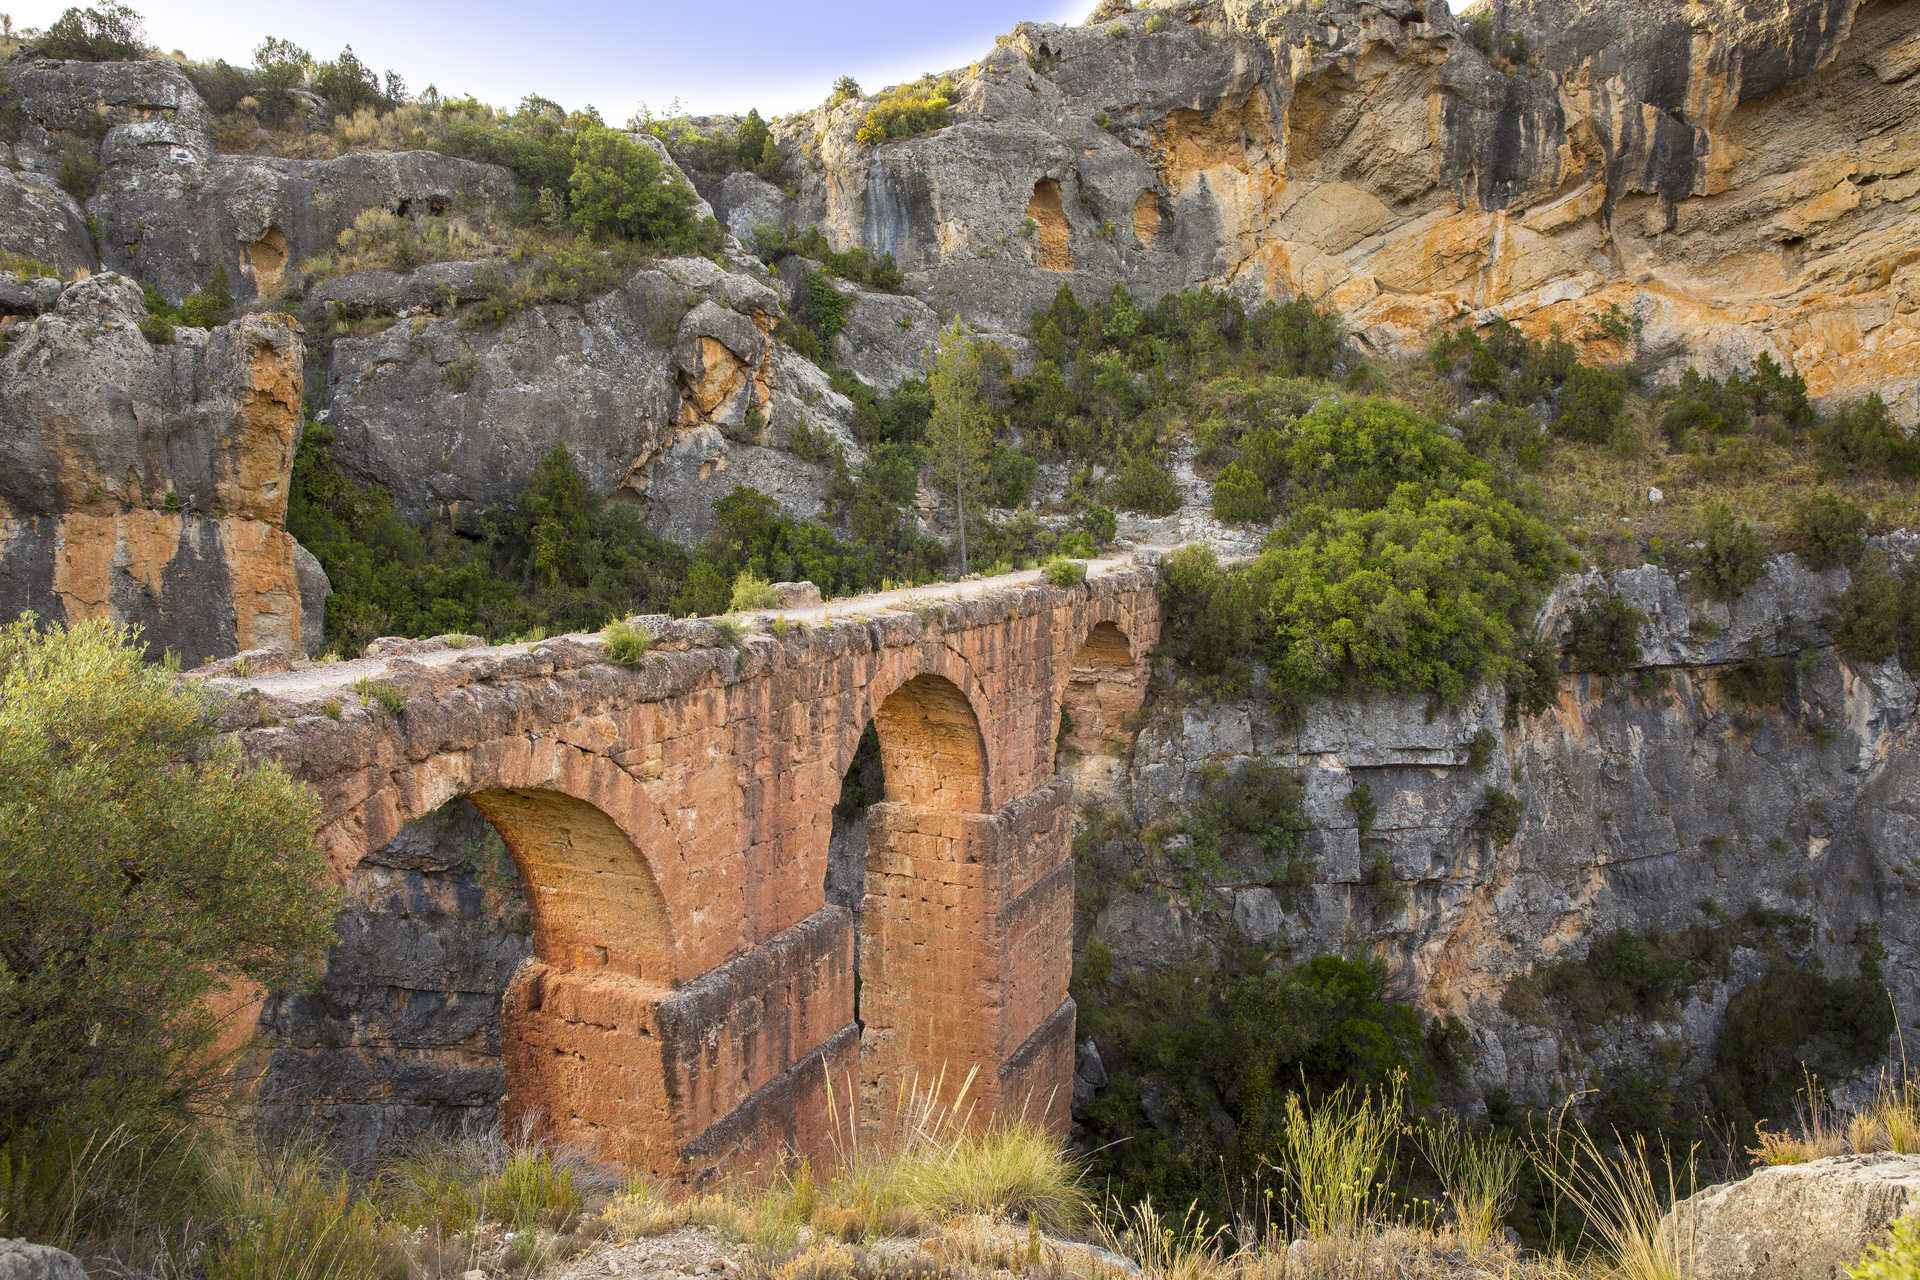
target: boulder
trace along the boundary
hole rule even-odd
[[[1691,1275],[1697,1280],[1844,1280],[1845,1269],[1870,1248],[1887,1244],[1894,1219],[1920,1214],[1920,1156],[1884,1153],[1833,1157],[1799,1164],[1763,1168],[1741,1181],[1711,1187],[1676,1205],[1661,1222],[1660,1235],[1692,1260]]]
[[[0,1239],[0,1280],[86,1280],[86,1272],[74,1256],[57,1248],[31,1243],[23,1239]]]

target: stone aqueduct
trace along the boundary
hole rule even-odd
[[[653,649],[638,666],[609,665],[597,636],[487,649],[400,643],[369,659],[214,679],[238,697],[227,712],[250,759],[275,758],[322,797],[324,850],[338,878],[408,823],[461,796],[477,805],[509,845],[533,916],[533,957],[516,974],[502,1004],[507,1124],[529,1117],[548,1132],[667,1177],[697,1176],[759,1165],[783,1150],[822,1155],[846,1116],[876,1120],[900,1080],[960,1082],[971,1072],[975,1107],[1027,1111],[1064,1126],[1072,1076],[1070,783],[1054,771],[1062,709],[1082,744],[1112,733],[1140,703],[1160,615],[1150,570],[1103,562],[1081,587],[1058,589],[1030,575],[789,612],[734,647],[710,622],[663,622]],[[842,779],[869,722],[878,732],[886,791],[868,812],[868,857],[858,915],[826,899],[828,840]],[[405,697],[397,713],[382,709],[365,680],[385,681]]]

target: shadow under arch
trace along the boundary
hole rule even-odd
[[[1125,735],[1127,719],[1144,703],[1146,674],[1142,660],[1135,655],[1131,639],[1114,621],[1102,620],[1093,625],[1076,651],[1061,687],[1056,754],[1062,747],[1084,757],[1112,750],[1110,745]]]

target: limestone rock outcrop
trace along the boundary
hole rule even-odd
[[[1920,240],[1920,19],[1909,2],[1794,0],[1762,10],[1721,0],[1684,6],[1595,0],[1512,0],[1482,35],[1436,0],[1161,0],[1078,27],[1022,23],[961,78],[953,126],[875,148],[856,141],[868,102],[852,100],[777,127],[798,171],[791,221],[820,224],[836,242],[896,254],[917,291],[992,327],[1016,328],[1065,281],[1087,299],[1120,282],[1146,295],[1205,282],[1257,297],[1304,295],[1339,307],[1371,350],[1417,350],[1437,327],[1504,316],[1539,334],[1556,325],[1596,359],[1637,352],[1669,375],[1691,362],[1720,373],[1768,352],[1805,376],[1816,398],[1881,392],[1909,424],[1920,416],[1920,280],[1912,246]]]
[[[1095,842],[1078,873],[1089,927],[1111,952],[1115,971],[1173,971],[1246,938],[1296,954],[1372,954],[1385,964],[1395,991],[1466,1025],[1471,1086],[1460,1105],[1491,1094],[1550,1108],[1575,1092],[1654,1064],[1688,1078],[1710,1071],[1731,1002],[1767,974],[1784,925],[1743,935],[1726,924],[1756,910],[1808,925],[1803,962],[1850,977],[1870,936],[1903,1025],[1920,1015],[1920,939],[1908,856],[1920,834],[1920,685],[1896,661],[1862,668],[1839,658],[1816,622],[1848,580],[1844,570],[1815,575],[1785,555],[1733,607],[1696,600],[1669,571],[1649,566],[1612,575],[1610,583],[1649,614],[1640,667],[1617,678],[1567,672],[1557,704],[1538,716],[1508,715],[1504,693],[1490,689],[1458,711],[1430,708],[1423,699],[1318,702],[1297,726],[1280,722],[1262,697],[1212,702],[1175,689],[1151,700],[1125,766],[1082,780],[1082,800],[1121,806],[1135,832],[1166,831],[1196,810],[1205,769],[1267,760],[1298,772],[1304,787],[1312,879],[1298,892],[1271,883],[1271,867],[1231,865],[1198,896],[1151,883],[1155,861],[1139,842]],[[1544,965],[1585,955],[1595,939],[1619,928],[1645,933],[1722,927],[1729,946],[1724,970],[1688,987],[1669,1015],[1584,1026],[1539,1008],[1508,1008],[1509,991]],[[1749,655],[1784,658],[1793,672],[1779,703],[1754,708],[1731,693],[1731,666]],[[1488,788],[1510,790],[1522,805],[1518,835],[1501,847],[1479,827]],[[1584,580],[1564,581],[1543,622],[1557,635]],[[1349,797],[1364,783],[1377,811],[1364,830]],[[1881,544],[1897,561],[1912,553],[1915,538],[1895,534]]]
[[[303,594],[297,544],[283,529],[291,469],[300,426],[303,344],[297,326],[280,314],[254,314],[213,330],[179,328],[171,345],[150,344],[138,325],[147,312],[139,288],[123,276],[105,272],[67,287],[45,313],[10,328],[11,341],[0,358],[0,616],[31,609],[61,621],[102,615],[141,624],[153,653],[171,648],[189,663],[254,647],[296,648],[317,642],[325,579],[309,570]]]
[[[0,250],[38,257],[64,269],[100,266],[138,277],[175,303],[224,268],[236,297],[276,297],[289,264],[332,247],[338,235],[368,208],[392,212],[508,204],[516,192],[507,170],[423,151],[353,155],[318,162],[216,153],[210,112],[182,71],[168,62],[98,63],[33,60],[9,70],[9,84],[22,124],[11,157],[21,171],[0,182],[0,208],[32,199],[39,206],[30,222],[0,221]],[[76,145],[100,171],[85,216],[52,181]]]
[[[1674,1206],[1660,1223],[1660,1235],[1690,1261],[1689,1274],[1700,1280],[1840,1280],[1867,1250],[1888,1244],[1892,1222],[1920,1214],[1920,1157],[1885,1153],[1832,1157],[1799,1164],[1761,1168],[1743,1180],[1707,1188]]]
[[[338,433],[338,457],[354,472],[388,487],[400,509],[412,516],[448,516],[512,498],[556,443],[567,445],[589,486],[602,493],[624,490],[643,505],[650,525],[670,538],[691,541],[706,532],[715,502],[742,483],[773,495],[792,511],[811,516],[822,510],[829,476],[825,468],[793,457],[784,447],[802,422],[837,439],[852,459],[863,453],[846,428],[853,408],[820,371],[770,336],[784,306],[778,291],[760,280],[701,258],[665,259],[634,273],[619,289],[584,304],[548,304],[517,313],[496,329],[478,329],[451,316],[423,310],[372,335],[332,343],[322,416]],[[329,285],[335,298],[398,288],[427,274],[427,268],[406,278],[383,272],[377,282],[349,276]],[[471,278],[474,264],[441,264],[441,279]],[[389,306],[375,300],[366,309],[377,316]]]

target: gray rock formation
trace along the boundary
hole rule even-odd
[[[514,970],[532,952],[531,921],[512,861],[499,837],[472,806],[459,801],[411,827],[361,863],[348,880],[323,983],[314,993],[274,996],[263,1011],[262,1025],[275,1044],[257,1095],[266,1130],[296,1134],[323,1123],[339,1142],[343,1160],[365,1165],[419,1134],[495,1128],[505,1084],[499,1045],[500,998]]]
[[[1743,1180],[1709,1188],[1674,1206],[1660,1223],[1660,1237],[1691,1263],[1688,1273],[1698,1280],[1840,1280],[1868,1249],[1887,1245],[1893,1221],[1920,1214],[1920,1156],[1886,1154],[1832,1157],[1794,1165],[1761,1168]]]
[[[1708,1071],[1730,1000],[1768,972],[1771,937],[1734,937],[1725,972],[1693,985],[1670,1017],[1587,1028],[1559,1023],[1549,1009],[1508,1010],[1505,999],[1517,980],[1557,957],[1577,957],[1606,931],[1722,927],[1755,909],[1808,925],[1801,961],[1849,977],[1873,944],[1904,1025],[1920,1014],[1920,941],[1909,855],[1920,841],[1920,769],[1914,751],[1920,701],[1913,678],[1895,663],[1852,668],[1829,648],[1817,622],[1847,575],[1812,575],[1784,556],[1731,608],[1690,598],[1669,573],[1651,566],[1614,575],[1613,583],[1649,609],[1644,666],[1615,680],[1577,673],[1563,677],[1558,705],[1538,716],[1508,718],[1500,691],[1488,691],[1457,712],[1436,711],[1421,700],[1318,703],[1297,726],[1279,723],[1262,698],[1211,703],[1182,688],[1161,689],[1149,703],[1129,764],[1108,795],[1134,832],[1149,833],[1170,853],[1152,854],[1138,836],[1099,846],[1080,867],[1082,904],[1118,970],[1167,970],[1214,956],[1239,937],[1302,955],[1361,951],[1386,961],[1393,989],[1435,1013],[1462,1017],[1471,1036],[1474,1090],[1548,1106],[1621,1070],[1663,1061],[1681,1075]],[[1312,880],[1290,891],[1263,865],[1232,866],[1196,898],[1174,865],[1208,765],[1236,770],[1260,759],[1286,766],[1303,781]],[[1727,665],[1751,651],[1787,659],[1788,693],[1777,706],[1749,707],[1728,693]],[[1524,809],[1517,839],[1500,848],[1477,826],[1489,786],[1513,792]],[[1364,783],[1378,812],[1363,831],[1348,797]],[[1557,629],[1577,579],[1563,584],[1545,617]]]
[[[86,1272],[74,1256],[56,1248],[31,1243],[23,1239],[0,1239],[0,1280],[85,1280]]]
[[[237,298],[277,295],[288,264],[332,247],[338,235],[368,208],[397,213],[508,204],[516,191],[507,171],[429,152],[378,153],[312,162],[215,153],[210,113],[182,72],[168,62],[95,63],[36,60],[11,70],[10,83],[24,126],[12,155],[23,171],[0,181],[0,211],[12,207],[32,216],[30,224],[0,218],[0,250],[38,257],[64,269],[102,266],[134,276],[176,302],[224,268]],[[51,180],[76,147],[101,169],[89,206],[99,239],[89,236],[85,215]]]
[[[1556,324],[1597,358],[1622,354],[1593,322],[1614,307],[1641,324],[1640,353],[1668,373],[1694,362],[1722,372],[1769,352],[1803,373],[1820,397],[1881,391],[1908,422],[1920,415],[1920,389],[1911,366],[1920,320],[1906,290],[1860,276],[1860,261],[1893,259],[1915,235],[1920,91],[1911,5],[1854,0],[1794,0],[1763,10],[1722,0],[1687,8],[1584,0],[1521,0],[1496,6],[1485,32],[1424,0],[1158,0],[1080,27],[1022,23],[957,79],[953,125],[908,139],[866,146],[856,138],[871,100],[845,102],[775,126],[798,187],[789,220],[821,225],[835,243],[895,254],[921,297],[992,328],[1016,328],[1065,281],[1086,300],[1120,282],[1146,296],[1205,281],[1254,297],[1305,295],[1341,308],[1368,347],[1416,350],[1437,326],[1506,316],[1541,334]],[[1846,298],[1836,331],[1817,333],[1837,294]]]
[[[297,579],[294,541],[283,528],[294,449],[300,427],[302,338],[285,316],[256,313],[214,330],[180,327],[169,345],[153,345],[138,326],[146,311],[139,289],[125,277],[107,272],[68,286],[46,312],[14,328],[0,371],[0,615],[30,609],[58,621],[105,615],[142,625],[152,650],[173,649],[190,663],[252,647],[296,648],[317,642],[318,626],[303,622],[303,584]],[[305,600],[322,598],[324,578],[308,577]]]
[[[322,418],[336,428],[340,461],[362,476],[386,486],[409,516],[440,516],[511,499],[557,442],[567,446],[587,483],[601,493],[624,489],[644,505],[649,523],[664,535],[688,542],[706,532],[715,502],[741,483],[766,491],[801,516],[821,511],[828,477],[823,468],[797,460],[783,448],[800,422],[837,437],[851,458],[862,452],[847,430],[852,405],[828,386],[826,375],[768,336],[783,307],[779,293],[751,276],[722,269],[704,258],[666,259],[634,274],[622,288],[587,303],[541,305],[514,315],[495,330],[424,312],[367,337],[338,339],[332,346]],[[434,292],[466,264],[446,264],[427,282],[428,270],[371,282],[362,277],[333,282],[334,296],[365,297],[380,288],[386,299],[365,304],[374,315],[411,291]]]

